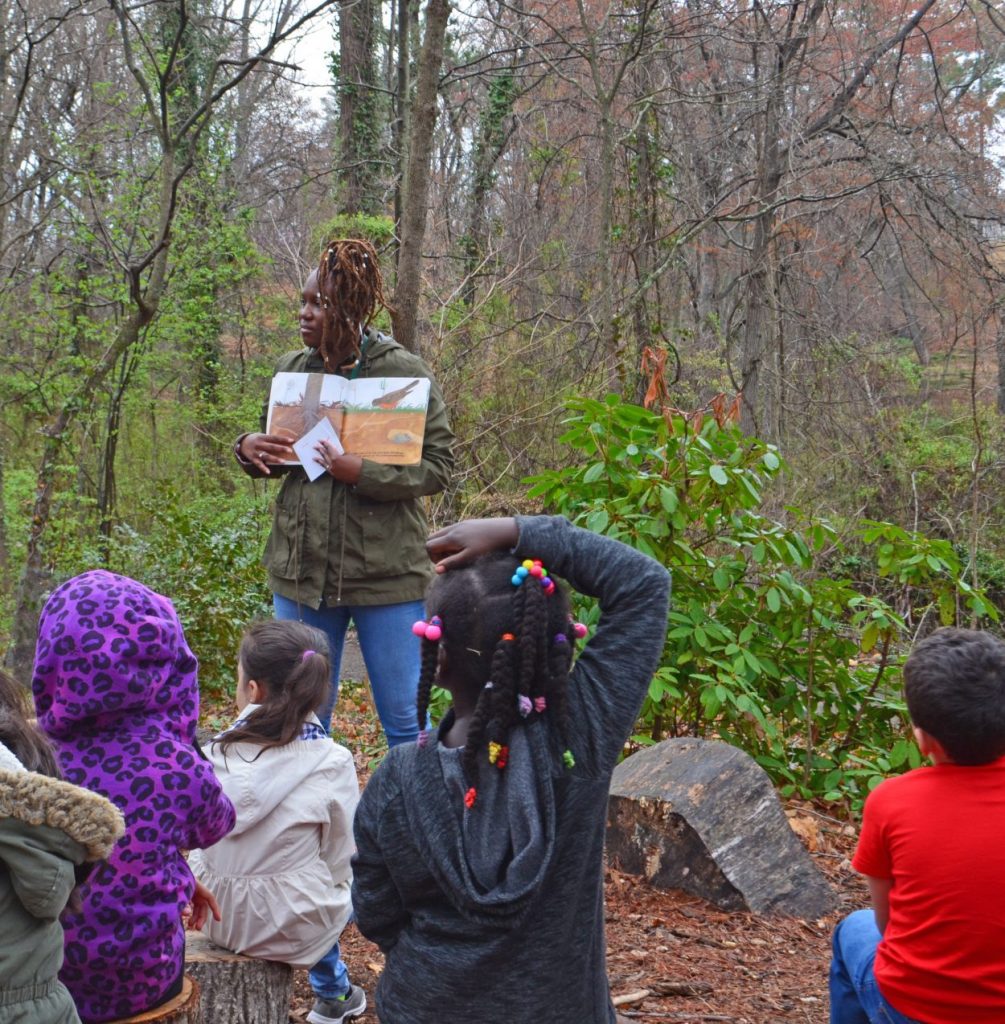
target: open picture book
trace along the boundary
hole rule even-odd
[[[303,465],[313,480],[320,468],[313,463],[314,444],[323,437],[330,439],[344,451],[380,463],[399,465],[415,464],[420,461],[431,382],[425,378],[370,378],[350,380],[332,374],[281,372],[273,376],[265,432],[287,438],[300,455],[286,464]]]

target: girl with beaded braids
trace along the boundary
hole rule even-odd
[[[355,819],[353,903],[359,929],[382,948],[387,959],[376,990],[378,1016],[384,1024],[432,1024],[447,1015],[454,1024],[500,1024],[541,1019],[554,1024],[615,1024],[604,963],[603,848],[610,777],[636,719],[665,640],[669,576],[660,564],[618,542],[575,527],[559,516],[467,521],[433,534],[426,544],[438,573],[426,596],[427,616],[413,626],[423,645],[416,725],[423,725],[432,683],[449,690],[452,705],[435,734],[392,750],[366,785]],[[573,666],[573,643],[586,632],[570,620],[568,603],[558,577],[600,602],[601,623]]]
[[[377,710],[390,746],[415,739],[414,704],[419,668],[419,645],[407,629],[422,610],[421,600],[431,572],[423,547],[428,527],[421,498],[444,490],[453,469],[452,438],[441,393],[426,363],[371,326],[374,315],[386,305],[377,255],[368,241],[336,238],[325,246],[318,265],[304,284],[299,320],[303,348],[280,359],[275,372],[330,373],[349,378],[396,377],[429,378],[430,391],[421,459],[417,465],[387,465],[338,451],[328,442],[319,443],[317,461],[328,471],[311,483],[301,467],[280,464],[294,457],[287,439],[262,432],[241,435],[234,452],[243,470],[254,478],[283,476],[264,558],[277,619],[296,619],[321,629],[328,638],[331,666],[330,696],[318,716],[328,729],[337,691],[344,637],[350,621],[355,623]]]

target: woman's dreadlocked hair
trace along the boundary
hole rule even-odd
[[[501,552],[484,556],[468,566],[439,575],[431,585],[425,602],[428,614],[442,622],[442,634],[437,640],[423,639],[417,710],[419,728],[423,731],[441,644],[450,665],[451,679],[480,692],[468,732],[462,762],[470,787],[466,801],[469,807],[474,803],[478,756],[486,756],[498,768],[505,768],[509,730],[530,716],[549,713],[566,748],[566,694],[573,653],[574,631],[567,594],[557,583],[549,592],[535,576],[529,576],[519,585],[513,585],[517,566],[512,554]],[[572,754],[566,749],[565,764],[572,766]]]
[[[340,367],[334,364],[347,353],[360,354],[360,330],[368,325],[377,311],[382,308],[392,312],[384,296],[382,278],[375,249],[369,241],[355,239],[334,239],[326,244],[317,269],[318,286],[325,312],[319,350],[328,372],[334,372]]]

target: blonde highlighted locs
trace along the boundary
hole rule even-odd
[[[329,372],[335,372],[345,361],[345,354],[351,353],[358,359],[360,352],[360,330],[368,325],[381,308],[393,313],[384,295],[384,286],[375,248],[370,242],[360,239],[333,239],[325,245],[317,271],[318,286],[325,314],[323,320],[319,351]]]

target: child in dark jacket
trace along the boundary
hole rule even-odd
[[[44,738],[31,726],[26,717],[26,691],[8,675],[0,671],[0,924],[0,1024],[31,1021],[35,1024],[80,1024],[71,996],[57,976],[63,960],[63,933],[59,919],[85,865],[106,856],[124,828],[121,813],[105,798],[59,780],[54,756]]]
[[[432,535],[427,546],[439,573],[426,596],[427,619],[414,627],[424,640],[416,722],[423,726],[433,682],[449,690],[453,704],[435,735],[391,750],[364,790],[356,815],[353,902],[360,930],[383,948],[387,960],[376,991],[378,1015],[385,1024],[438,1024],[446,1013],[453,1024],[502,1024],[538,1020],[556,1024],[614,1024],[606,974],[603,899],[603,847],[610,776],[636,719],[665,641],[669,577],[662,565],[618,542],[576,528],[560,517],[521,518],[463,522]],[[572,668],[573,640],[586,632],[570,620],[568,600],[552,573],[562,576],[580,592],[600,598],[601,618],[595,635]]]
[[[235,812],[210,767],[194,746],[199,702],[197,666],[171,602],[129,578],[98,570],[84,573],[54,590],[41,614],[32,688],[39,726],[54,745],[65,780],[106,796],[124,813],[126,830],[105,863],[99,866],[81,889],[81,910],[65,914],[65,963],[59,976],[73,995],[84,1024],[95,1024],[149,1010],[180,992],[184,962],[183,914],[195,895],[195,882],[181,851],[215,844],[234,827]]]

